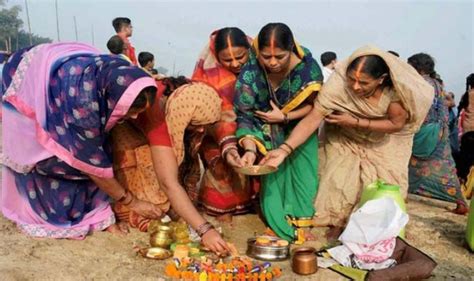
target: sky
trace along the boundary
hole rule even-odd
[[[211,31],[228,26],[237,26],[252,37],[256,36],[261,27],[270,22],[284,22],[291,28],[297,41],[310,50],[318,61],[321,53],[327,51],[335,51],[340,59],[347,57],[355,50],[363,45],[372,44],[387,50],[396,50],[404,60],[415,53],[426,52],[435,58],[437,71],[443,78],[447,90],[455,93],[457,101],[465,90],[465,78],[474,71],[474,0],[416,1],[389,1],[385,0],[361,1],[253,1],[239,0],[205,1],[97,0],[58,0],[60,41],[75,41],[74,16],[77,21],[78,41],[92,44],[106,52],[106,42],[115,33],[111,24],[112,19],[119,16],[129,17],[132,21],[134,32],[131,40],[137,51],[149,51],[155,55],[156,64],[169,69],[169,74],[191,75],[199,54],[207,42]],[[32,32],[36,34],[57,40],[55,0],[26,0],[28,3]],[[19,5],[23,7],[22,18],[27,29],[25,0],[7,0],[7,5]]]

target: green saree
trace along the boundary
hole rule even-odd
[[[235,135],[242,140],[250,137],[256,144],[260,153],[265,154],[267,150],[276,149],[281,145],[295,127],[299,120],[294,120],[287,123],[268,124],[254,115],[255,110],[266,111],[271,109],[270,100],[277,104],[284,113],[291,111],[301,105],[309,102],[309,98],[317,92],[321,86],[322,76],[320,68],[307,49],[299,48],[297,53],[301,60],[277,89],[274,93],[269,86],[264,69],[258,62],[255,51],[251,50],[248,63],[243,67],[236,84],[234,106],[237,118],[238,127]],[[295,150],[282,164],[277,172],[262,177],[262,188],[260,197],[263,214],[270,228],[280,237],[291,242],[298,240],[297,228],[311,225],[311,220],[315,211],[313,203],[317,193],[318,181],[318,141],[316,132],[302,145]]]

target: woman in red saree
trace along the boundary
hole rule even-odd
[[[234,88],[236,80],[242,66],[247,62],[250,40],[241,30],[235,27],[226,27],[212,33],[208,44],[201,53],[192,77],[193,80],[205,82],[215,88],[223,100],[221,120],[214,127],[212,133],[202,141],[201,154],[206,170],[202,183],[199,197],[199,201],[208,214],[216,216],[218,220],[230,222],[233,215],[247,212],[251,204],[252,196],[254,192],[250,179],[235,172],[233,167],[241,167],[241,160],[237,146],[237,140],[235,136],[236,124],[236,117],[233,110]]]

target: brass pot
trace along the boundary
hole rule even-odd
[[[173,240],[171,237],[171,234],[167,232],[162,232],[158,231],[153,233],[152,233],[150,237],[150,245],[153,247],[159,247],[167,249],[172,244]]]
[[[169,234],[172,233],[172,228],[168,226],[164,225],[160,225],[158,228],[158,232],[169,233]]]
[[[312,247],[300,247],[293,250],[292,265],[292,270],[296,273],[302,275],[307,275],[316,273],[318,268],[317,266],[317,262],[316,249]]]

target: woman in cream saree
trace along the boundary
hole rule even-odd
[[[377,179],[381,179],[400,186],[403,194],[406,195],[408,186],[408,163],[411,152],[413,135],[419,128],[430,107],[433,97],[433,89],[412,67],[395,57],[375,47],[367,46],[356,50],[349,59],[338,65],[334,74],[324,86],[316,99],[313,111],[302,120],[285,142],[296,148],[318,128],[321,121],[325,118],[324,134],[326,138],[319,152],[320,162],[319,172],[320,178],[319,192],[315,202],[315,226],[334,226],[336,231],[331,233],[331,238],[338,235],[350,214],[358,202],[363,187]],[[284,151],[278,149],[269,153],[263,161],[268,164],[277,165],[287,157]],[[385,64],[385,73],[376,76],[365,73],[363,69],[369,69],[369,56],[373,61],[379,60],[378,64]]]

